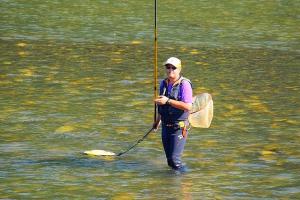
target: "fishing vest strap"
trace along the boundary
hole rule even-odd
[[[189,111],[182,110],[171,106],[172,105],[167,104],[166,105],[162,105],[158,107],[158,110],[161,116],[162,122],[165,123],[169,124],[173,124],[177,123],[181,121],[185,121],[188,119]],[[177,81],[175,81],[172,87],[171,91],[168,91],[169,80],[168,79],[164,79],[163,83],[162,81],[163,87],[160,88],[160,95],[162,95],[166,96],[171,99],[178,101],[181,101],[182,97],[182,93],[181,89],[182,83],[185,80],[189,82],[191,84],[190,80],[185,78],[181,76]]]
[[[160,95],[169,96],[171,95],[169,94],[168,94],[168,90],[169,80],[167,77],[165,80],[164,78],[163,85],[163,92],[160,92]],[[180,87],[180,83],[181,85],[183,80],[184,82],[184,80],[189,82],[191,85],[192,87],[192,84],[190,80],[182,76],[179,79],[174,82],[172,87],[175,88],[179,85]],[[167,92],[168,95],[166,95]]]

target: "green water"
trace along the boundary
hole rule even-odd
[[[184,75],[193,81],[194,93],[210,92],[213,96],[215,108],[213,123],[209,129],[193,128],[190,132],[183,159],[190,171],[186,174],[178,176],[167,167],[159,133],[153,133],[135,149],[119,158],[83,156],[80,152],[91,149],[102,149],[117,152],[127,149],[151,127],[153,116],[153,35],[154,1],[114,1],[110,0],[92,1],[16,1],[2,0],[0,4],[0,56],[0,199],[300,199],[300,173],[299,66],[299,22],[300,0],[273,1],[196,1],[170,0],[158,1],[158,27],[159,65],[170,56],[177,56],[182,59]],[[159,78],[164,78],[164,69],[159,68]]]

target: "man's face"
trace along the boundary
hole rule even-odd
[[[180,70],[181,69],[177,68],[174,66],[170,64],[167,64],[165,65],[166,71],[168,78],[177,78],[179,76]]]

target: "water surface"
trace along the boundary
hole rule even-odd
[[[1,1],[0,66],[0,198],[17,199],[71,199],[75,198],[90,199],[294,199],[300,198],[299,169],[300,160],[299,143],[299,77],[299,1],[232,1],[228,2],[204,1],[159,1],[158,17],[159,39],[159,65],[170,56],[177,56],[182,59],[184,75],[193,81],[195,95],[206,91],[213,95],[215,106],[215,115],[210,129],[191,129],[183,159],[189,168],[189,173],[182,175],[177,175],[167,167],[163,152],[159,133],[153,133],[135,149],[119,158],[105,157],[85,157],[80,152],[90,149],[102,149],[117,152],[123,151],[144,135],[151,126],[153,117],[153,2],[147,1],[56,1],[47,2],[33,1],[8,1]],[[165,77],[162,66],[159,70],[159,79]]]

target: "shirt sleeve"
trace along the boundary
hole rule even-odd
[[[193,95],[191,83],[188,81],[184,80],[182,83],[182,101],[186,103],[192,103],[193,101]]]

